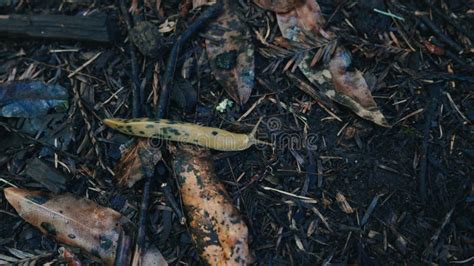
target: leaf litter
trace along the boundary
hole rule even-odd
[[[472,134],[473,102],[469,88],[472,83],[472,23],[467,23],[472,13],[468,2],[449,1],[442,5],[425,1],[416,4],[396,1],[232,1],[183,1],[132,1],[132,15],[127,1],[120,1],[125,7],[118,24],[122,33],[138,24],[136,39],[122,38],[111,46],[85,41],[18,40],[11,36],[0,42],[0,84],[40,84],[45,94],[17,104],[22,115],[0,118],[0,187],[15,186],[34,194],[52,190],[51,198],[73,197],[73,207],[84,201],[120,214],[132,224],[117,235],[115,264],[129,264],[135,246],[140,247],[133,263],[148,264],[147,258],[175,265],[227,261],[240,253],[239,263],[276,264],[462,264],[471,262],[472,197]],[[258,146],[239,152],[204,151],[205,156],[189,155],[186,171],[176,171],[174,160],[185,153],[169,154],[166,141],[158,146],[146,139],[132,139],[104,126],[101,120],[112,117],[130,119],[153,116],[157,109],[164,110],[164,118],[247,134],[261,117],[257,137],[273,141],[274,147]],[[1,193],[0,262],[40,264],[51,263],[92,263],[94,255],[69,247],[58,256],[58,247],[63,245],[43,228],[25,224]],[[119,12],[119,7],[103,3],[80,2],[54,3],[12,1],[0,11],[35,16],[36,12],[84,16]],[[210,166],[204,175],[186,179],[193,182],[179,184],[177,176],[199,170],[203,160]],[[56,95],[46,95],[52,86],[61,86],[68,95],[49,105]],[[254,74],[252,87],[237,76],[251,69]],[[253,50],[253,64],[239,62],[239,55],[248,51]],[[211,180],[217,190],[202,188],[196,180]],[[225,113],[215,109],[229,97],[237,104],[225,106]],[[237,225],[240,233],[227,238],[225,232]],[[214,25],[226,19],[236,22],[225,28]],[[209,236],[212,241],[200,241],[199,232]],[[217,12],[221,3],[228,3],[223,13]],[[156,33],[139,35],[147,28]],[[208,43],[215,48],[207,57]],[[162,97],[162,92],[169,90],[171,97]],[[209,20],[215,27],[206,26]]]

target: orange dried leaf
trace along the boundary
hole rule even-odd
[[[238,211],[232,204],[232,200],[223,186],[217,179],[215,175],[210,153],[208,150],[189,145],[180,145],[174,149],[174,169],[178,179],[181,194],[184,206],[187,212],[189,226],[192,237],[196,244],[200,255],[209,265],[247,265],[251,262],[248,244],[248,229]]]
[[[239,104],[245,104],[248,100],[253,89],[255,76],[254,67],[254,47],[251,38],[250,32],[246,25],[242,22],[237,14],[238,7],[235,1],[227,0],[223,0],[224,6],[224,10],[215,22],[211,23],[208,28],[206,42],[206,48],[211,68],[216,79],[232,98]]]
[[[138,139],[134,145],[126,150],[120,160],[115,167],[115,173],[120,185],[131,187],[137,182],[145,177],[153,175],[156,163],[161,159],[161,152],[159,147],[152,144],[149,139]]]
[[[94,257],[99,258],[108,265],[113,265],[117,246],[117,241],[121,227],[121,215],[112,209],[103,207],[87,199],[78,199],[73,194],[54,195],[38,191],[30,191],[17,188],[4,188],[5,197],[8,201],[16,210],[21,217],[29,223],[36,227],[43,233],[53,238],[62,243],[79,248]]]
[[[433,44],[432,43],[428,41],[424,41],[423,43],[426,49],[432,54],[439,55],[439,56],[444,55],[445,51],[443,48]]]

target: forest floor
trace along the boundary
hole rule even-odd
[[[274,146],[256,146],[243,151],[220,152],[212,151],[216,174],[227,189],[249,229],[249,246],[255,262],[260,265],[408,265],[452,263],[470,265],[474,263],[474,113],[474,4],[470,1],[318,1],[327,25],[338,37],[338,43],[351,52],[354,69],[362,71],[380,110],[392,126],[382,127],[359,117],[348,108],[333,102],[317,101],[298,87],[295,80],[311,84],[289,61],[294,60],[294,55],[268,57],[262,54],[262,35],[269,44],[280,34],[274,13],[262,9],[250,1],[238,1],[239,11],[250,31],[255,50],[255,85],[246,104],[225,105],[231,98],[214,78],[205,54],[205,34],[200,32],[182,47],[177,59],[175,89],[185,93],[180,97],[173,94],[170,108],[181,115],[183,120],[248,134],[261,116],[264,120],[258,129],[258,139],[273,142]],[[119,7],[114,1],[27,1],[16,8],[0,7],[0,14],[59,14],[70,15],[107,13],[116,19],[121,36],[118,42],[106,43],[1,37],[0,42],[0,83],[17,80],[36,80],[58,84],[69,90],[69,109],[32,118],[0,118],[0,189],[12,186],[31,189],[66,191],[114,209],[138,223],[144,181],[139,182],[131,188],[121,188],[112,173],[121,155],[121,145],[132,139],[102,125],[101,119],[108,117],[130,118],[132,110],[132,63],[126,25]],[[176,201],[181,212],[181,199],[168,154],[163,152],[162,167],[155,170],[161,178],[152,178],[146,233],[170,264],[200,264],[200,259],[185,224],[180,223],[180,216],[170,204]],[[136,51],[137,72],[144,97],[143,117],[153,114],[160,82],[171,47],[177,38],[198,15],[177,1],[162,1],[157,11],[155,1],[145,1],[144,18],[160,28],[164,40],[158,58],[146,57]],[[59,244],[23,220],[0,193],[0,255],[16,258],[49,254],[55,259]],[[56,168],[61,181],[31,162],[31,158],[38,158]],[[189,89],[196,98],[196,107],[186,108]],[[44,178],[31,178],[31,171],[44,172]],[[194,58],[196,67],[190,72],[187,58]],[[396,17],[374,12],[373,9],[392,12]],[[415,12],[428,12],[424,19]],[[215,108],[223,103],[223,113]]]

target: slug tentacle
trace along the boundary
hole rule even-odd
[[[262,144],[264,145],[273,146],[273,143],[271,143],[263,141],[256,139],[256,135],[258,127],[260,124],[263,118],[261,116],[258,121],[252,130],[249,134],[248,136],[249,140],[249,147],[253,145],[258,145]]]
[[[173,141],[189,143],[213,149],[224,151],[235,151],[244,150],[255,144],[273,145],[263,141],[257,140],[255,136],[257,128],[261,121],[260,120],[250,134],[244,134],[234,133],[224,130],[218,128],[206,127],[194,124],[164,119],[156,120],[152,120],[147,118],[133,119],[125,119],[114,118],[102,120],[104,124],[125,134],[141,137],[155,138]]]

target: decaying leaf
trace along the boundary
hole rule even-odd
[[[156,163],[161,159],[161,152],[159,146],[153,146],[149,140],[140,138],[136,142],[133,146],[129,147],[123,154],[120,160],[115,167],[115,173],[120,185],[131,187],[137,182],[145,177],[153,175]]]
[[[46,114],[53,109],[57,111],[65,111],[68,107],[68,93],[66,89],[59,85],[46,84],[39,81],[14,81],[0,84],[0,116],[9,117],[34,117]]]
[[[367,84],[360,71],[351,72],[347,71],[351,63],[350,53],[342,48],[331,47],[329,46],[315,53],[310,51],[306,52],[303,60],[301,60],[298,66],[304,75],[314,84],[321,88],[322,92],[331,99],[349,108],[362,118],[372,121],[377,124],[386,127],[390,126],[381,112],[373,98]],[[284,13],[277,13],[278,24],[283,36],[288,39],[297,42],[306,42],[316,40],[323,38],[331,38],[332,34],[322,30],[325,21],[318,3],[314,0],[304,0],[302,1],[295,1],[294,7],[291,11]],[[328,58],[332,55],[332,57],[324,70],[316,70],[313,66],[316,61],[322,56]],[[293,1],[286,1],[289,3]]]
[[[117,242],[122,221],[122,216],[117,212],[109,208],[102,207],[91,201],[86,199],[79,199],[71,194],[54,195],[38,191],[32,191],[16,188],[4,188],[5,197],[8,201],[16,210],[21,217],[44,233],[60,242],[68,245],[77,247],[96,258],[100,258],[105,264],[112,265],[114,261],[117,246]]]
[[[39,191],[32,191],[16,188],[4,188],[5,197],[23,219],[37,228],[43,233],[56,240],[67,245],[80,248],[85,254],[89,254],[93,258],[100,259],[107,265],[112,265],[114,264],[120,233],[124,226],[132,226],[127,219],[119,213],[112,209],[101,206],[90,200],[77,197],[69,193],[58,195],[51,194]],[[167,265],[166,261],[157,248],[150,244],[142,255],[141,261],[149,263],[144,265]]]
[[[299,68],[312,83],[317,85],[326,96],[335,101],[349,108],[359,116],[363,118],[371,121],[381,126],[390,127],[389,124],[375,102],[366,82],[360,71],[356,70],[352,72],[346,71],[351,62],[350,54],[342,48],[338,48],[329,63],[329,69],[317,70],[311,67],[309,61],[312,56],[308,57],[300,63]]]
[[[187,211],[189,226],[192,237],[196,244],[200,255],[209,265],[246,265],[250,262],[250,258],[248,244],[248,229],[238,211],[234,206],[230,197],[222,184],[218,182],[214,173],[213,165],[209,151],[205,149],[189,145],[180,145],[171,149],[174,154],[174,169],[177,176],[184,207]]]
[[[224,6],[224,10],[215,22],[211,23],[208,27],[206,42],[206,48],[211,68],[216,79],[227,92],[231,98],[241,105],[247,102],[253,89],[255,76],[254,67],[254,47],[251,39],[250,32],[246,25],[242,22],[237,14],[238,7],[236,1],[227,0],[223,0]]]
[[[319,35],[322,27],[326,23],[322,15],[320,7],[315,0],[299,0],[295,2],[294,7],[295,8],[286,13],[277,13],[277,18],[278,24],[283,36],[291,40],[298,41],[304,40],[305,36],[315,37]]]

